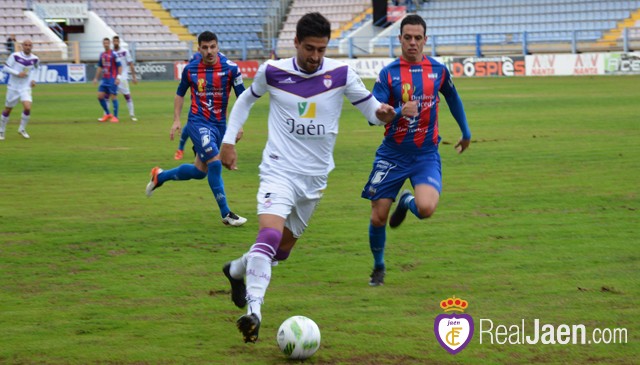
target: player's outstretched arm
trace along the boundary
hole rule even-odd
[[[237,170],[237,164],[236,166],[237,158],[237,153],[235,149],[235,145],[226,143],[221,144],[220,156],[221,162],[223,166],[230,170]]]
[[[382,103],[380,107],[376,110],[376,117],[380,120],[387,124],[393,121],[396,115],[395,109],[390,105],[383,103]]]
[[[170,140],[173,141],[176,134],[180,131],[181,127],[181,123],[180,118],[184,102],[184,96],[176,95],[174,99],[174,119],[173,124],[171,128],[170,135]]]
[[[459,154],[463,152],[469,147],[471,142],[470,139],[467,139],[461,138],[455,146],[455,147]]]

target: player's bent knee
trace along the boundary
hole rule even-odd
[[[437,205],[431,205],[429,206],[418,207],[418,212],[420,215],[420,219],[425,219],[429,218],[435,213]]]

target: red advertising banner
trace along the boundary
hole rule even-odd
[[[243,76],[243,78],[254,78],[260,64],[258,61],[233,61],[238,65]],[[178,81],[181,77],[182,72],[184,68],[188,63],[184,61],[174,62],[174,79]]]
[[[387,7],[387,21],[390,22],[395,22],[402,19],[406,14],[406,6],[394,6],[390,5],[388,6]]]

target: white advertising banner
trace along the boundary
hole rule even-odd
[[[604,65],[606,74],[640,74],[640,52],[636,52],[634,53],[610,53],[604,54]]]
[[[604,75],[604,54],[598,53],[586,53],[584,54],[549,54],[529,55],[525,57],[526,71],[526,76],[550,76],[555,75],[559,76],[568,75]]]
[[[338,59],[341,61],[349,65],[361,78],[366,79],[377,79],[379,74],[380,70],[395,60],[397,58],[358,58],[356,59]],[[444,59],[440,57],[432,57],[437,61],[443,63]]]

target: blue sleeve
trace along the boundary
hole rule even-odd
[[[242,75],[239,69],[239,67],[234,68],[232,83],[233,81],[233,87],[236,98],[246,90],[244,84],[242,80]],[[237,84],[236,83],[236,79],[237,81],[238,79]]]
[[[185,67],[183,70],[180,84],[179,84],[177,89],[176,94],[182,97],[184,97],[189,87],[188,76],[188,67]]]
[[[443,83],[439,91],[444,95],[452,115],[457,122],[462,133],[462,139],[471,139],[471,134],[462,102],[450,76],[449,71],[445,68]]]
[[[115,51],[113,55],[116,62],[116,66],[121,67],[122,67],[122,61],[121,63],[120,58],[115,53]]]
[[[99,60],[97,64],[98,67],[103,67],[102,60],[102,52],[99,57]]]

